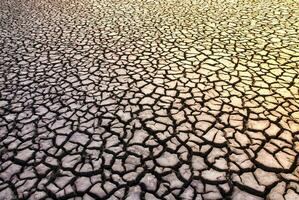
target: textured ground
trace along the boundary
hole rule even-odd
[[[210,1],[184,0],[0,0],[0,200],[22,199],[26,200],[49,199],[168,199],[228,199],[243,200],[265,199],[272,200],[299,200],[299,5],[295,1],[245,0],[214,0]]]

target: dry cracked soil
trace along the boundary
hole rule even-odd
[[[119,199],[204,200],[228,199],[239,200],[299,200],[299,1],[285,0],[56,0],[0,0],[0,200],[104,199],[115,200]]]

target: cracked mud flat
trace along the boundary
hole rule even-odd
[[[178,199],[295,200],[299,199],[299,45],[299,5],[295,1],[245,0],[182,1],[168,0],[91,0],[65,1],[35,0],[1,0],[0,6],[0,200],[20,199],[29,200],[46,199],[150,199]]]

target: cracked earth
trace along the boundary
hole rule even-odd
[[[147,199],[163,199],[168,200],[183,199],[286,200],[299,200],[299,192],[299,7],[298,2],[289,0],[210,0],[206,1],[194,0],[77,0],[1,0],[0,6],[0,200],[21,199],[25,200],[54,199],[126,199],[130,200]]]

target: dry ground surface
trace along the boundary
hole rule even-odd
[[[147,199],[158,199],[173,200],[178,199],[291,200],[299,200],[299,7],[298,2],[289,0],[206,0],[0,0],[0,200],[21,199],[25,200],[54,199],[126,199],[130,200]]]

